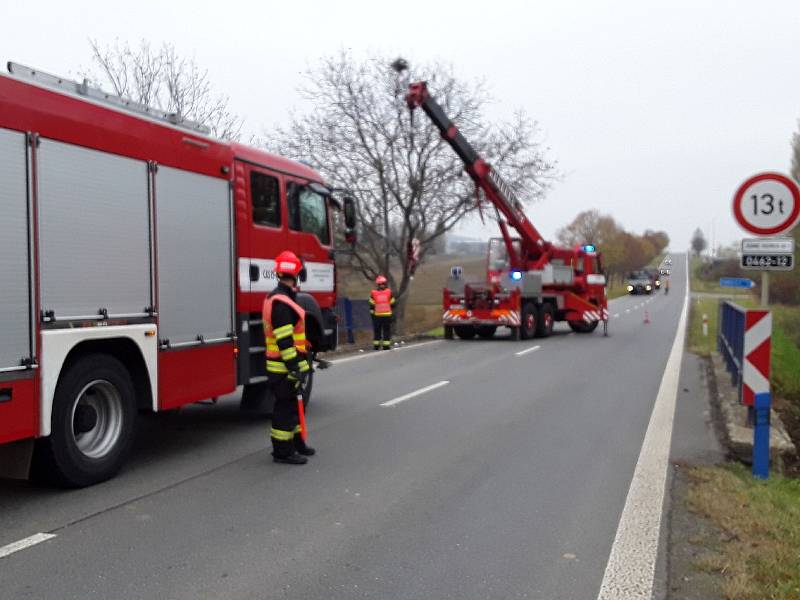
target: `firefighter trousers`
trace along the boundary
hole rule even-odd
[[[272,382],[272,388],[275,399],[272,417],[272,426],[270,434],[275,456],[287,456],[295,453],[295,437],[300,435],[299,417],[297,403],[297,393],[296,382],[289,380],[287,376],[283,376]]]
[[[392,316],[373,316],[373,325],[374,335],[373,346],[375,350],[391,348],[391,336]]]

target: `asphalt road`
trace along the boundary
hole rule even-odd
[[[85,490],[59,491],[16,482],[0,481],[0,547],[40,532],[55,534],[53,538],[0,559],[0,598],[161,598],[292,598],[296,600],[344,598],[483,598],[596,599],[675,333],[685,296],[684,257],[675,257],[670,293],[622,298],[611,303],[610,336],[572,334],[562,325],[550,339],[515,342],[508,340],[434,342],[376,355],[356,355],[319,374],[309,412],[310,440],[319,452],[304,468],[273,464],[268,449],[268,422],[239,415],[235,395],[212,405],[196,405],[177,413],[142,417],[134,456],[125,470],[112,481]],[[441,385],[414,396],[402,397],[436,384]]]

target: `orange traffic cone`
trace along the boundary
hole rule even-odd
[[[651,322],[649,316],[649,311],[646,309],[644,312],[644,322],[645,324],[649,324]]]

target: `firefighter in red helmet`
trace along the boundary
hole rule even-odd
[[[291,464],[305,464],[308,456],[313,455],[316,451],[305,443],[301,434],[297,402],[297,396],[310,370],[305,332],[305,312],[296,302],[296,287],[304,266],[292,251],[283,251],[276,257],[274,270],[278,279],[278,285],[266,298],[263,307],[263,324],[265,332],[267,373],[275,398],[270,436],[272,441],[274,461]]]
[[[388,288],[387,278],[380,274],[375,281],[377,288],[371,291],[369,300],[370,312],[373,322],[374,337],[373,346],[374,350],[386,350],[391,349],[391,328],[393,317],[393,306],[395,303],[395,299],[390,288]]]

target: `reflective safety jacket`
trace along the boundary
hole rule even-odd
[[[369,302],[370,304],[370,314],[379,317],[392,316],[392,307],[395,303],[395,298],[393,297],[391,289],[387,288],[383,289],[384,290],[375,289],[371,291]]]
[[[305,312],[285,291],[280,284],[276,289],[265,301],[263,307],[263,321],[266,344],[266,365],[268,373],[277,375],[286,374],[292,371],[306,372],[310,369],[307,359],[307,343],[305,333]]]

